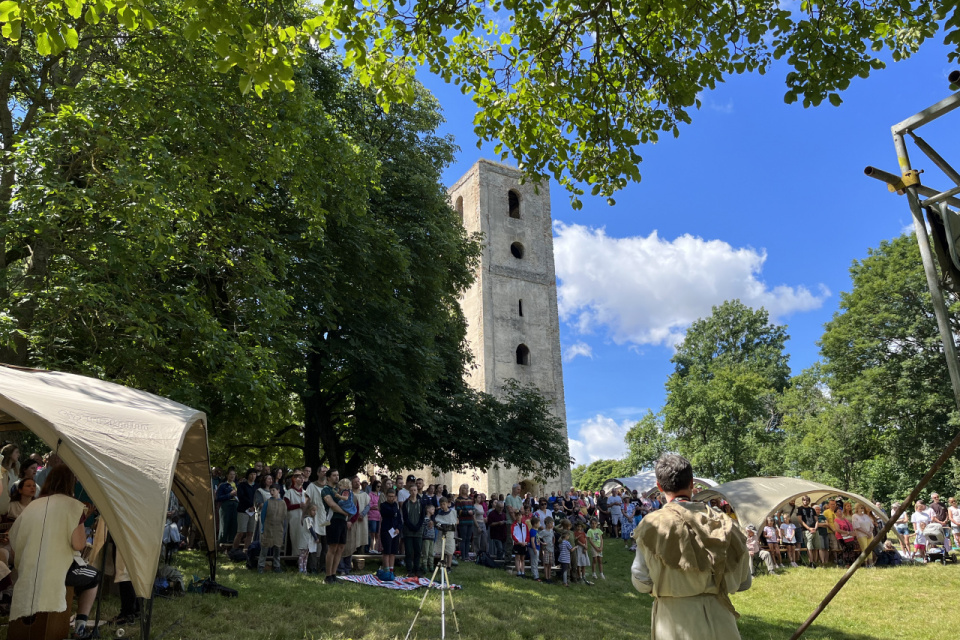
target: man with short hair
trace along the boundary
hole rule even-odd
[[[501,501],[494,501],[494,508],[488,515],[488,525],[491,544],[491,554],[494,558],[503,559],[510,531],[510,527],[507,521],[507,515],[504,511],[504,503]]]
[[[339,472],[335,469],[329,469],[326,473],[326,485],[323,489],[321,495],[324,503],[330,514],[330,522],[326,532],[328,547],[326,558],[326,583],[333,583],[337,582],[336,571],[344,550],[348,525],[347,520],[347,513],[339,506],[338,501],[337,483],[339,482]]]
[[[254,499],[257,489],[256,482],[257,472],[253,467],[247,471],[244,482],[237,483],[237,532],[232,545],[232,549],[244,549],[252,539],[256,522],[256,513],[254,507]]]
[[[304,466],[302,469],[303,483],[302,488],[305,489],[311,484],[312,479],[312,468],[308,466]]]
[[[397,497],[398,503],[402,504],[410,497],[411,488],[416,487],[416,478],[412,474],[406,477],[406,484],[399,489],[397,493]]]
[[[607,503],[610,514],[611,530],[610,535],[614,538],[620,538],[620,528],[622,521],[622,509],[623,501],[620,495],[620,488],[613,489],[613,495],[608,499]]]
[[[818,516],[815,510],[811,505],[811,501],[809,496],[803,496],[801,500],[802,505],[797,508],[797,513],[804,535],[804,540],[806,548],[808,552],[808,559],[810,567],[815,568],[817,565],[816,561],[818,553],[822,547],[821,538],[817,531]]]
[[[693,489],[693,472],[690,463],[680,455],[665,454],[654,464],[658,488],[666,495],[667,503],[663,508],[644,517],[634,533],[637,549],[632,569],[632,583],[638,591],[652,594],[656,599],[651,617],[651,636],[660,640],[694,639],[699,640],[731,640],[740,638],[736,620],[737,616],[728,594],[748,589],[752,583],[750,558],[744,533],[726,514],[714,512],[707,504],[690,502]]]
[[[945,506],[940,501],[940,497],[938,493],[934,492],[930,495],[931,501],[927,508],[931,511],[932,522],[939,524],[945,528],[949,532],[950,525],[949,521],[948,512]]]

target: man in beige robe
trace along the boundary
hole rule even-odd
[[[368,517],[370,501],[369,495],[362,490],[360,480],[358,476],[352,477],[352,488],[354,499],[357,504],[358,510],[358,515],[362,516],[354,523],[348,535],[348,543],[347,550],[351,548],[349,543],[354,542],[352,553],[360,552],[369,544],[369,534]]]
[[[651,619],[651,640],[732,640],[740,638],[736,620],[738,616],[728,595],[751,587],[750,559],[744,533],[727,515],[714,511],[707,504],[690,502],[693,488],[693,476],[691,464],[680,455],[666,454],[655,463],[657,485],[667,498],[664,507],[645,516],[632,535],[638,544],[632,570],[632,582],[639,592],[652,594],[655,598]]]

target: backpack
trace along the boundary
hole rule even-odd
[[[247,562],[247,554],[243,550],[238,548],[239,549],[232,549],[228,551],[227,555],[230,560],[234,562]]]
[[[395,580],[395,576],[393,572],[382,568],[376,572],[376,577],[380,580],[386,582]]]
[[[477,565],[484,566],[490,568],[495,568],[497,566],[487,552],[483,551],[480,551],[477,557],[476,562]]]
[[[247,556],[246,565],[248,569],[255,570],[258,568],[259,557],[261,553],[261,546],[259,541],[254,541],[249,546],[247,550]]]

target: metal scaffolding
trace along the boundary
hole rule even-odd
[[[960,174],[924,140],[915,133],[918,129],[960,107],[960,91],[891,127],[900,172],[900,176],[867,166],[864,174],[887,183],[889,190],[906,196],[912,214],[916,236],[940,334],[956,404],[960,411],[960,363],[941,284],[960,294],[960,214],[949,207],[960,208]],[[960,445],[960,433],[958,433],[880,531],[803,624],[791,635],[791,640],[799,639],[863,563],[878,543],[882,542],[908,505],[913,504],[921,491]],[[907,137],[956,185],[942,192],[919,183],[921,171],[912,168],[908,154]],[[932,235],[943,278],[939,277],[928,233]],[[953,71],[948,78],[952,86],[960,82],[960,71]],[[929,233],[924,216],[925,210],[931,227]]]

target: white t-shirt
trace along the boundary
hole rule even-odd
[[[860,536],[871,536],[873,529],[873,521],[867,514],[855,514],[852,519],[852,523],[855,535]]]
[[[780,525],[780,529],[782,533],[782,539],[785,544],[796,544],[795,534],[796,526],[790,522],[786,522]]]
[[[926,537],[923,535],[921,523],[924,526],[931,522],[931,517],[930,510],[928,509],[922,512],[918,511],[914,512],[911,517],[911,522],[913,523],[916,534],[915,544],[920,545],[926,545]]]
[[[948,507],[948,511],[950,519],[950,524],[953,526],[960,526],[960,507],[952,507]]]
[[[612,516],[618,516],[622,515],[622,498],[619,496],[611,496],[607,502],[608,508]]]

